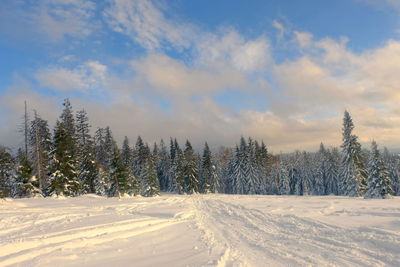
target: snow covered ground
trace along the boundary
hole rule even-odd
[[[266,266],[297,265],[378,266],[400,266],[400,198],[385,200],[369,200],[341,197],[251,196],[225,195],[193,195],[187,196],[166,194],[160,197],[148,198],[104,198],[91,195],[65,199],[38,199],[0,200],[0,266],[123,266]]]

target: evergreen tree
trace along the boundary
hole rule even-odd
[[[125,136],[122,147],[121,156],[123,164],[126,169],[128,173],[128,179],[129,189],[127,193],[130,195],[138,195],[140,192],[140,188],[137,179],[134,174],[133,163],[133,152],[129,145],[129,139]]]
[[[238,165],[237,164],[237,156],[239,148],[236,145],[235,151],[230,155],[226,169],[223,173],[223,192],[229,194],[236,194],[236,181],[237,177],[235,172]]]
[[[158,154],[157,161],[156,159],[157,174],[160,186],[160,190],[163,191],[169,191],[170,185],[169,173],[170,165],[171,160],[166,147],[163,140],[161,140],[160,144],[160,148]]]
[[[170,153],[171,163],[168,176],[169,178],[169,182],[170,186],[169,191],[171,192],[175,192],[180,194],[184,193],[185,184],[184,170],[184,166],[183,162],[184,160],[184,156],[182,151],[176,139],[171,138],[170,143]]]
[[[233,162],[234,156],[232,152],[232,149],[223,147],[220,147],[215,157],[215,161],[217,177],[219,177],[220,185],[220,192],[229,194],[232,193],[233,182],[232,181],[232,177],[229,172],[233,169],[231,165]]]
[[[367,172],[364,166],[363,161],[361,154],[361,146],[357,140],[357,136],[353,135],[352,132],[354,128],[354,125],[349,113],[346,110],[344,114],[343,125],[343,135],[342,154],[342,158],[340,167],[339,180],[340,184],[339,188],[341,195],[356,196],[361,196],[365,194],[366,186]]]
[[[109,166],[109,162],[111,162],[110,157],[107,152],[105,143],[106,131],[104,128],[98,128],[95,133],[94,138],[94,155],[96,159],[103,168],[107,167]]]
[[[389,152],[389,151],[386,147],[384,148],[383,159],[389,173],[389,176],[391,180],[391,186],[393,191],[393,195],[400,195],[400,159],[399,155],[395,155]]]
[[[140,180],[142,176],[142,171],[143,171],[146,159],[149,155],[147,150],[146,149],[142,139],[140,136],[138,136],[135,147],[135,149],[133,157],[134,173],[136,177]]]
[[[78,179],[78,175],[76,167],[78,162],[75,160],[75,156],[72,151],[73,143],[73,138],[65,128],[63,123],[58,122],[57,120],[54,135],[54,149],[52,152],[52,157],[50,165],[50,195],[67,196],[74,196],[79,193],[81,188]]]
[[[39,188],[44,194],[49,185],[49,177],[48,177],[50,157],[50,153],[52,149],[52,145],[51,136],[47,121],[40,118],[36,111],[34,111],[34,119],[31,123],[30,131],[29,136],[30,141],[29,143],[31,148],[30,153],[30,160],[32,163],[32,173],[38,180],[39,184]]]
[[[213,164],[211,151],[206,141],[204,148],[201,165],[201,182],[202,180],[201,187],[202,188],[201,192],[206,193],[218,193],[220,190],[220,185],[218,176],[215,164]]]
[[[95,159],[94,154],[94,143],[92,138],[90,134],[90,129],[89,120],[87,114],[85,110],[77,111],[76,120],[76,134],[77,146],[78,170],[78,179],[82,187],[81,186],[82,193],[95,193],[95,180],[98,179],[99,171],[99,166]]]
[[[245,160],[245,169],[244,194],[261,194],[264,192],[261,181],[265,179],[265,173],[261,166],[261,159],[257,158],[257,148],[254,141],[250,137],[246,148],[245,153],[246,162]]]
[[[73,140],[75,137],[76,129],[74,116],[73,113],[72,107],[68,98],[64,100],[63,105],[64,107],[61,115],[60,116],[60,120],[64,127],[65,131],[66,131],[68,136],[70,136]],[[75,143],[71,143],[71,149],[75,149],[76,148],[76,144]]]
[[[233,194],[244,194],[246,193],[245,188],[246,178],[247,172],[246,174],[246,169],[248,162],[247,145],[245,140],[244,137],[241,137],[240,142],[240,146],[236,147],[235,156],[231,165],[233,169],[230,171],[230,175],[232,175],[233,186],[232,191]]]
[[[185,192],[190,194],[199,192],[199,186],[200,188],[198,173],[197,164],[193,149],[189,141],[187,139],[184,152],[183,173],[184,177],[184,181],[185,187],[184,185]]]
[[[339,151],[336,149],[332,149],[331,151],[327,151],[325,155],[324,162],[324,177],[325,175],[324,184],[325,191],[324,194],[327,195],[331,195],[329,194],[337,195],[339,194],[338,183],[338,178],[337,180],[339,166],[340,156]]]
[[[9,197],[11,197],[13,192],[12,184],[14,183],[14,160],[11,154],[8,149],[2,146],[0,146],[0,198]]]
[[[99,166],[97,179],[94,182],[94,193],[101,196],[108,196],[108,192],[110,192],[110,172],[109,174],[110,171],[101,166]]]
[[[291,193],[290,181],[289,177],[289,173],[287,164],[285,164],[285,160],[284,162],[281,155],[281,158],[278,164],[276,164],[276,168],[277,170],[275,171],[277,175],[279,175],[278,181],[279,179],[278,186],[278,194],[283,195],[287,195]]]
[[[109,196],[120,197],[128,193],[132,189],[132,185],[131,181],[133,180],[132,174],[130,174],[124,164],[122,159],[121,154],[117,146],[114,146],[113,160],[112,160],[110,172],[110,185]],[[135,186],[137,184],[132,184]]]
[[[367,191],[364,198],[387,198],[393,194],[390,177],[382,158],[377,145],[375,141],[373,141],[371,147],[371,154],[369,164],[369,170]]]
[[[328,170],[328,153],[323,143],[320,143],[320,148],[317,154],[316,153],[316,158],[317,170],[314,177],[313,192],[314,195],[324,195],[326,190],[325,190],[327,182]]]
[[[151,155],[149,147],[146,144],[145,148],[147,157],[144,160],[144,162],[142,170],[141,187],[142,195],[148,197],[158,195],[160,194],[160,188],[158,179],[157,175],[157,171],[153,156]]]
[[[129,140],[127,136],[125,136],[123,142],[122,146],[121,155],[122,161],[125,167],[132,170],[133,173],[133,152],[129,144]]]
[[[81,191],[81,186],[78,177],[78,165],[77,150],[76,133],[75,122],[70,103],[67,98],[64,102],[64,108],[60,117],[61,121],[57,121],[54,133],[53,143],[54,149],[52,153],[52,157],[50,169],[51,173],[50,178],[51,183],[50,190],[50,194],[54,195],[77,196]]]
[[[16,183],[16,191],[15,195],[19,197],[33,197],[42,196],[42,192],[39,188],[39,183],[36,177],[32,175],[32,167],[26,156],[25,152],[19,149],[18,154],[18,159],[19,165],[17,169],[15,181]]]
[[[96,194],[104,196],[108,196],[110,192],[111,188],[111,182],[110,178],[112,165],[114,158],[115,147],[117,146],[112,134],[111,128],[107,126],[106,128],[98,128],[95,133],[94,140],[94,152],[95,158],[99,165],[99,171],[98,176],[94,183],[95,189]]]
[[[260,193],[266,194],[270,194],[275,191],[276,191],[276,181],[274,181],[271,175],[271,171],[272,167],[270,160],[271,161],[266,145],[262,141],[260,146],[257,141],[255,141],[256,157],[257,165],[261,172],[262,172],[260,178]]]

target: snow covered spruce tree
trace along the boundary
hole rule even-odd
[[[60,117],[60,121],[57,121],[54,132],[53,143],[54,148],[51,154],[52,157],[50,165],[50,189],[49,191],[50,195],[67,196],[75,196],[79,194],[81,189],[81,186],[78,179],[78,160],[76,155],[77,149],[75,131],[75,122],[70,103],[68,99],[63,102],[64,109]]]
[[[168,172],[168,177],[169,190],[167,191],[179,193],[180,194],[184,193],[184,171],[183,166],[184,156],[182,151],[176,139],[171,138],[170,141],[170,168]]]
[[[155,160],[152,154],[148,145],[144,143],[141,137],[139,136],[136,143],[135,148],[133,155],[133,160],[134,172],[140,186],[140,194],[144,196],[149,196],[158,195],[160,190],[159,185],[157,174],[157,170]]]
[[[323,143],[322,144],[321,142],[319,151],[317,152],[315,156],[316,172],[314,173],[313,190],[313,194],[316,195],[324,195],[325,193],[325,187],[327,179],[327,172],[328,170],[327,165],[328,153]]]
[[[128,173],[128,179],[129,189],[127,193],[130,195],[137,195],[141,192],[140,191],[139,185],[137,179],[134,174],[133,163],[133,152],[129,144],[129,139],[125,136],[122,147],[121,154],[122,162]]]
[[[247,144],[243,136],[242,138],[241,136],[239,148],[237,145],[236,147],[234,155],[230,160],[228,167],[227,175],[231,177],[231,193],[236,194],[264,194],[266,191],[267,185],[264,184],[267,179],[265,170],[261,160],[257,158],[257,153],[256,144],[250,137]]]
[[[324,171],[324,177],[325,175],[324,184],[325,190],[324,194],[327,195],[334,194],[332,195],[337,195],[339,194],[338,183],[338,172],[340,161],[340,154],[337,148],[334,148],[328,151],[327,149],[324,159],[324,163],[323,165]]]
[[[206,141],[204,148],[201,163],[201,168],[200,172],[201,182],[201,192],[204,193],[218,193],[220,190],[220,183],[215,164],[213,163],[211,151],[207,143]]]
[[[290,194],[290,184],[288,162],[283,157],[283,155],[280,155],[279,159],[273,166],[273,168],[271,172],[271,176],[276,176],[277,182],[277,189],[276,193],[280,195],[286,195]]]
[[[139,183],[140,182],[142,175],[143,170],[145,165],[145,162],[146,158],[150,155],[147,155],[148,152],[142,139],[139,135],[138,137],[135,145],[135,149],[133,155],[133,160],[134,172],[135,176],[139,179]]]
[[[389,176],[389,172],[388,172],[384,163],[381,155],[378,149],[377,143],[374,140],[371,145],[371,153],[369,162],[368,167],[369,175],[368,173],[367,187],[367,191],[364,198],[386,198],[390,197],[393,193],[391,186],[391,181]]]
[[[26,156],[26,153],[20,149],[18,152],[18,163],[19,163],[17,168],[15,180],[16,184],[15,183],[16,189],[15,196],[20,197],[35,197],[42,196],[42,192],[39,188],[39,182],[36,177],[32,175],[32,167]]]
[[[34,119],[31,123],[29,136],[30,152],[30,160],[32,164],[32,173],[38,180],[39,184],[39,188],[43,194],[47,194],[46,190],[50,189],[49,188],[49,177],[48,175],[49,171],[50,153],[52,149],[52,143],[50,131],[47,121],[42,119],[37,113],[38,112],[34,111]]]
[[[245,173],[246,173],[245,177],[244,194],[261,194],[265,191],[262,185],[262,181],[266,180],[265,173],[261,167],[260,163],[257,159],[256,148],[255,143],[250,137],[248,140],[248,144],[245,151],[246,157]]]
[[[200,192],[199,191],[200,185],[199,180],[198,171],[196,159],[191,143],[187,140],[185,146],[183,164],[183,171],[184,187],[184,191],[189,194],[196,193]]]
[[[143,162],[141,182],[141,192],[142,196],[148,197],[155,196],[160,194],[160,188],[159,181],[157,175],[157,169],[155,164],[155,160],[153,156],[150,152],[150,147],[146,144],[144,148],[145,150],[145,157]]]
[[[352,134],[354,127],[352,119],[349,113],[345,110],[343,121],[343,136],[342,153],[342,157],[340,166],[339,179],[339,191],[341,195],[354,196],[363,196],[366,191],[367,172],[364,166],[361,151],[361,144],[357,141],[358,137]]]
[[[232,193],[235,194],[246,194],[245,190],[246,172],[246,168],[248,159],[247,156],[248,156],[246,152],[247,148],[246,142],[243,136],[242,136],[240,140],[240,147],[236,146],[235,152],[235,156],[232,158],[232,162],[230,165],[231,169],[228,174],[232,176]]]
[[[255,156],[258,168],[259,168],[262,173],[262,175],[260,178],[260,186],[261,190],[260,193],[263,194],[271,194],[276,191],[276,187],[277,187],[275,179],[276,178],[271,176],[271,172],[272,166],[270,156],[269,156],[267,148],[263,141],[262,141],[260,146],[256,140],[255,143]]]
[[[304,188],[303,181],[299,166],[300,156],[301,153],[299,151],[294,154],[293,154],[291,158],[291,162],[288,165],[289,169],[288,167],[289,189],[290,187],[289,194],[292,195],[303,195],[304,193]]]
[[[127,136],[125,136],[123,142],[121,150],[121,157],[124,165],[128,168],[132,169],[132,173],[133,171],[133,152],[129,144],[129,140]]]
[[[220,147],[216,154],[215,155],[215,162],[217,175],[219,178],[220,187],[220,191],[221,193],[225,193],[227,194],[232,193],[232,178],[230,174],[229,176],[229,171],[234,169],[230,167],[230,164],[234,162],[231,160],[234,156],[233,155],[232,149],[224,147]]]
[[[14,160],[10,152],[6,147],[0,146],[0,198],[9,197],[11,197],[13,192],[13,188],[15,172]]]
[[[135,192],[132,194],[137,194],[138,189],[137,187],[137,183],[132,181],[136,180],[132,174],[128,170],[124,164],[121,155],[119,148],[115,144],[114,148],[113,157],[110,168],[110,179],[109,177],[110,183],[109,196],[114,197],[120,197],[131,192]]]
[[[391,180],[391,186],[393,191],[393,195],[400,195],[400,156],[390,153],[388,149],[386,147],[384,148],[383,159],[389,173],[389,176]]]
[[[96,194],[104,196],[108,196],[110,188],[110,171],[114,155],[114,148],[116,145],[114,138],[113,138],[111,129],[107,126],[106,128],[98,128],[95,133],[94,142],[94,154],[96,159],[99,164],[99,173],[94,185]]]
[[[170,156],[163,140],[161,140],[157,158],[156,161],[157,173],[159,181],[161,191],[169,191],[170,186],[169,173],[168,174],[170,167]]]
[[[97,178],[99,174],[99,167],[95,159],[94,154],[94,145],[92,137],[90,134],[90,129],[89,120],[87,114],[85,110],[77,111],[76,118],[76,132],[77,148],[78,170],[78,179],[81,185],[81,190],[83,194],[88,193],[95,193],[95,183]]]

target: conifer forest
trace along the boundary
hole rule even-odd
[[[0,147],[0,196],[16,198],[62,196],[74,197],[85,194],[95,194],[109,197],[134,196],[138,195],[149,197],[158,195],[162,192],[171,192],[180,194],[209,193],[275,195],[334,195],[373,198],[387,198],[393,195],[400,195],[400,158],[398,154],[391,153],[387,148],[381,149],[374,140],[368,148],[362,147],[353,131],[355,126],[349,112],[344,112],[342,132],[342,145],[338,147],[329,147],[321,143],[318,152],[297,151],[290,153],[273,154],[268,151],[268,144],[242,136],[235,147],[210,148],[206,142],[202,151],[196,151],[187,139],[182,145],[174,138],[149,144],[140,136],[135,140],[129,140],[126,136],[121,145],[116,142],[109,127],[93,129],[90,124],[89,117],[85,110],[74,112],[70,102],[67,98],[63,104],[63,110],[52,130],[47,120],[35,112],[28,113],[26,107],[22,123],[21,136],[24,146],[13,152],[4,145]]]

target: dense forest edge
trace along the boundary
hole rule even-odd
[[[172,192],[180,194],[206,193],[284,195],[335,195],[370,198],[389,198],[393,195],[400,195],[400,156],[391,152],[386,148],[381,152],[376,142],[372,142],[370,149],[362,149],[357,136],[353,134],[354,124],[349,113],[345,110],[342,130],[343,142],[340,148],[326,148],[322,142],[317,152],[296,152],[275,155],[269,152],[265,144],[254,139],[241,137],[238,145],[233,148],[221,147],[213,152],[206,142],[202,154],[196,153],[188,139],[182,149],[176,139],[170,138],[168,145],[163,141],[150,145],[138,137],[134,146],[130,145],[129,140],[126,136],[121,147],[118,146],[109,127],[97,128],[92,137],[88,116],[85,109],[74,113],[70,102],[67,98],[63,104],[63,110],[51,133],[48,122],[35,112],[29,116],[26,106],[21,130],[24,146],[15,154],[5,146],[0,146],[0,197],[23,198],[21,197],[78,196],[84,194],[94,194],[110,197],[132,196],[141,195],[147,197],[156,196],[163,192]]]

